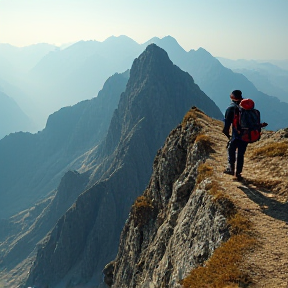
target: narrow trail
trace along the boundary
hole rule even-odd
[[[244,181],[238,182],[235,177],[222,173],[227,163],[227,152],[226,150],[227,138],[221,135],[221,122],[214,120],[216,125],[207,124],[205,129],[215,145],[215,152],[208,161],[211,166],[214,167],[214,173],[222,188],[246,217],[251,220],[259,244],[253,250],[246,255],[241,267],[244,271],[248,271],[253,281],[249,287],[262,288],[262,287],[273,288],[288,288],[288,202],[282,203],[274,192],[266,189],[262,189],[251,184],[250,177],[264,173],[268,177],[275,178],[270,170],[272,168],[268,165],[258,168],[256,161],[245,155],[245,160],[243,172]],[[286,178],[282,177],[280,185],[288,195],[287,174],[287,156],[283,163],[285,167]],[[249,155],[248,149],[250,149],[249,144],[246,154]],[[263,168],[263,172],[258,170]],[[258,144],[261,145],[261,139]],[[281,165],[278,161],[278,165]]]

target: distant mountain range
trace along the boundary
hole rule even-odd
[[[13,99],[4,93],[0,91],[0,139],[4,137],[6,135],[13,132],[26,131],[30,131],[28,130],[33,129],[33,124],[31,120],[21,109]]]
[[[145,43],[139,44],[125,36],[114,37],[114,35],[103,42],[93,41],[81,41],[61,50],[51,46],[39,48],[44,56],[40,59],[36,57],[32,59],[30,67],[34,64],[33,68],[23,74],[21,78],[16,80],[10,77],[8,82],[18,89],[6,88],[5,93],[16,100],[24,111],[38,123],[38,130],[43,129],[48,115],[65,106],[75,104],[80,101],[95,97],[104,84],[105,80],[116,72],[121,73],[131,67],[134,58],[140,55],[149,43],[154,43],[166,50],[172,61],[182,69],[192,75],[195,81],[206,94],[224,111],[229,103],[229,95],[232,90],[237,89],[243,90],[244,96],[255,99],[257,107],[261,110],[263,118],[269,125],[269,129],[278,129],[286,126],[287,105],[280,102],[277,98],[267,96],[277,96],[281,101],[287,100],[284,92],[283,84],[286,78],[278,77],[278,72],[274,76],[274,83],[259,81],[259,72],[255,77],[250,76],[244,71],[247,78],[226,68],[215,58],[205,50],[201,48],[196,51],[192,50],[187,52],[180,46],[174,38],[168,36],[161,39],[153,38]],[[6,79],[2,74],[4,81]],[[260,78],[263,79],[264,74]]]
[[[233,70],[235,72],[240,73],[247,77],[255,86],[258,90],[263,92],[269,95],[277,96],[281,101],[288,102],[288,84],[287,86],[288,78],[288,66],[286,70],[267,62],[261,62],[253,60],[242,60],[244,59],[237,60],[233,60],[222,58],[218,58],[222,65]]]

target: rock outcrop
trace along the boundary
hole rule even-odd
[[[130,287],[180,287],[179,281],[183,279],[191,270],[208,259],[222,242],[227,240],[229,236],[224,206],[219,205],[207,191],[212,184],[207,180],[201,181],[197,178],[199,165],[204,163],[212,149],[205,141],[201,141],[201,127],[198,123],[198,117],[202,117],[201,112],[193,108],[190,120],[179,126],[170,133],[163,148],[159,150],[154,162],[152,175],[148,186],[143,195],[137,198],[130,211],[129,217],[122,231],[118,254],[115,260],[107,265],[104,270],[106,285],[119,288]]]

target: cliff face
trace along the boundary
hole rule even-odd
[[[170,61],[166,52],[155,45],[151,45],[134,61],[126,90],[121,96],[118,108],[114,113],[107,136],[103,143],[88,155],[85,164],[91,176],[87,190],[82,193],[72,207],[59,220],[57,224],[39,248],[26,285],[33,285],[54,287],[61,282],[64,287],[71,287],[93,280],[94,285],[100,283],[102,279],[102,270],[105,264],[114,258],[116,254],[120,234],[132,203],[148,183],[154,156],[172,128],[178,124],[188,109],[193,105],[198,105],[210,115],[221,119],[222,114],[215,104],[198,88],[189,74],[182,71]],[[95,184],[96,179],[103,179]],[[99,164],[100,158],[104,160]]]
[[[207,260],[213,253],[214,249],[229,238],[229,232],[227,226],[224,208],[215,202],[206,190],[211,183],[205,180],[199,184],[197,178],[199,164],[204,162],[212,150],[196,136],[201,134],[201,127],[197,123],[197,118],[202,116],[198,109],[193,109],[193,115],[185,125],[180,125],[170,133],[163,147],[156,156],[153,167],[153,173],[148,186],[143,195],[137,198],[130,211],[129,217],[121,234],[119,249],[116,259],[104,268],[105,281],[109,286],[121,288],[128,287],[179,287],[179,281],[193,268]]]
[[[182,124],[170,133],[165,143],[156,156],[150,181],[142,196],[138,197],[132,206],[129,216],[122,231],[117,257],[105,266],[103,271],[105,284],[112,288],[149,287],[196,287],[287,287],[287,260],[288,252],[287,225],[288,221],[287,164],[288,150],[287,129],[276,131],[263,131],[260,141],[248,145],[243,172],[244,179],[240,182],[234,177],[223,173],[227,158],[226,144],[227,140],[221,132],[223,125],[220,121],[212,120],[195,108],[184,117]]]

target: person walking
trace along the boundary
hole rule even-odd
[[[241,175],[244,163],[244,156],[248,144],[259,140],[261,133],[261,128],[269,125],[265,122],[260,124],[260,112],[254,108],[254,101],[250,99],[243,99],[241,90],[235,90],[230,93],[231,102],[230,106],[226,109],[225,116],[223,132],[229,140],[227,147],[228,153],[228,164],[224,172],[225,174],[235,175],[238,180],[242,180],[242,175]],[[251,113],[247,112],[244,113],[243,109],[252,111]],[[232,134],[230,137],[230,128],[232,125]],[[241,123],[239,128],[240,121]]]
[[[235,90],[231,92],[230,97],[232,101],[228,108],[226,109],[225,116],[223,132],[229,140],[227,149],[228,151],[228,164],[224,172],[225,173],[230,175],[234,175],[234,172],[238,180],[243,180],[241,175],[244,163],[244,156],[248,143],[243,141],[240,137],[238,132],[232,124],[234,119],[235,110],[239,109],[239,105],[242,100],[242,92],[239,90]],[[232,126],[232,134],[230,137],[230,128]],[[235,162],[236,164],[236,174],[235,171]],[[237,152],[237,159],[236,156],[236,150]]]

